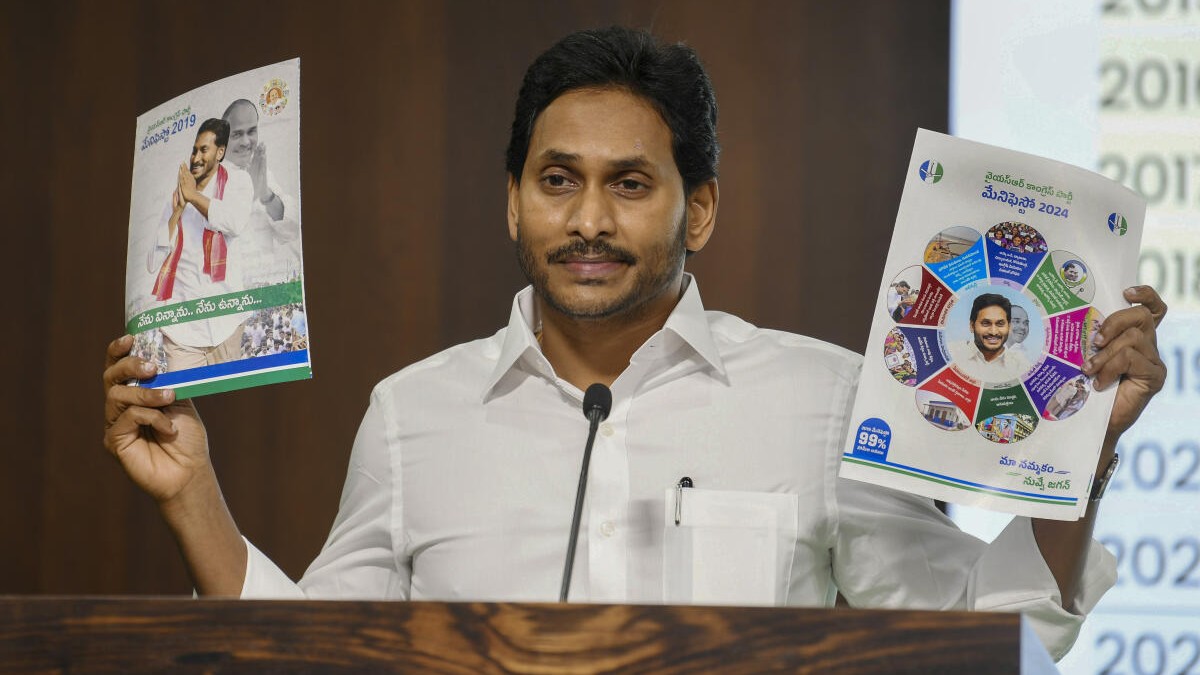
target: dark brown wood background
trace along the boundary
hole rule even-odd
[[[0,8],[0,216],[4,386],[0,407],[0,593],[176,594],[191,591],[174,545],[151,502],[130,484],[102,446],[101,368],[105,343],[121,334],[132,137],[136,115],[187,90],[237,72],[297,56],[302,57],[305,268],[315,379],[200,399],[227,500],[244,533],[296,577],[321,547],[335,512],[350,445],[372,384],[401,367],[462,340],[489,335],[506,321],[512,294],[523,285],[505,229],[503,156],[514,98],[525,67],[534,56],[568,31],[617,23],[654,29],[661,37],[693,44],[708,66],[721,104],[721,202],[716,235],[688,265],[698,275],[708,308],[733,312],[761,325],[809,334],[862,350],[915,129],[946,129],[949,2],[731,2],[727,0],[591,1],[264,2],[200,4],[72,1],[5,3]]]

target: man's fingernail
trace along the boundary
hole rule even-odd
[[[123,345],[128,344],[133,341],[133,336],[128,334],[123,336],[119,339],[119,343]]]
[[[155,372],[155,368],[153,364],[149,362],[144,362],[141,367],[142,370],[147,373],[151,373]]]
[[[174,398],[174,391],[170,389],[164,389],[159,392],[163,401],[169,401]]]

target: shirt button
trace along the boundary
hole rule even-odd
[[[604,521],[600,526],[600,531],[603,536],[607,537],[611,537],[615,532],[616,528],[613,522],[609,521]]]
[[[603,436],[607,437],[611,437],[614,432],[612,425],[606,422],[605,422],[600,425],[600,431]]]

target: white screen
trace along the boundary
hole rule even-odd
[[[1169,371],[1165,387],[1132,430],[1123,435],[1119,448],[1123,463],[1101,507],[1096,535],[1118,558],[1118,585],[1109,592],[1086,623],[1073,651],[1060,663],[1063,673],[1200,673],[1200,432],[1192,422],[1200,416],[1200,0],[1009,0],[1003,3],[957,0],[953,4],[951,64],[951,132],[959,136],[1058,159],[1101,172],[1144,194],[1149,202],[1138,281],[1154,285],[1172,308],[1159,330],[1159,351]],[[991,540],[1009,517],[952,506],[951,514],[963,528]]]

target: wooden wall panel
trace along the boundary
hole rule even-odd
[[[691,262],[710,308],[734,312],[763,325],[801,332],[862,349],[915,128],[945,129],[949,12],[946,0],[907,3],[667,0],[654,3],[566,1],[263,2],[229,7],[228,17],[150,1],[106,3],[5,3],[0,9],[0,125],[8,136],[1,178],[6,259],[0,277],[8,294],[1,363],[9,380],[0,400],[4,438],[0,466],[0,593],[188,593],[189,585],[173,544],[148,499],[132,487],[102,448],[100,370],[104,345],[120,333],[133,121],[138,113],[210,80],[295,56],[302,58],[305,267],[316,379],[200,399],[226,497],[244,533],[297,577],[322,544],[335,511],[350,446],[372,385],[392,371],[462,340],[489,335],[506,321],[512,293],[523,285],[505,229],[503,155],[519,80],[532,57],[570,30],[617,23],[654,29],[662,37],[695,45],[710,70],[721,106],[721,202],[716,236]]]

